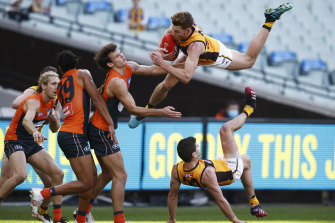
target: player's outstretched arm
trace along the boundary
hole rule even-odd
[[[129,112],[130,113],[137,116],[164,116],[170,118],[179,118],[181,117],[181,113],[176,111],[175,112],[173,107],[168,106],[162,109],[149,109],[142,107],[138,107],[130,93],[128,91],[126,83],[122,80],[118,78],[113,78],[109,83],[107,87],[107,94],[111,96],[115,96],[125,107]]]
[[[128,64],[131,68],[132,69],[134,74],[137,75],[149,75],[153,76],[158,75],[162,75],[168,73],[165,70],[158,66],[153,66],[139,65],[138,63],[131,61],[129,61]]]
[[[26,112],[22,122],[23,127],[25,128],[27,132],[33,135],[34,139],[34,141],[39,142],[43,142],[45,138],[44,138],[43,134],[38,131],[35,126],[33,122],[35,115],[37,114],[40,107],[40,103],[39,101],[34,99],[29,99],[31,100],[27,100],[24,105],[24,109]]]
[[[171,173],[170,190],[168,196],[168,203],[169,217],[169,221],[168,219],[167,223],[172,223],[176,222],[175,215],[176,217],[176,211],[178,203],[178,196],[180,185],[180,183],[177,176],[177,165],[175,164],[172,169]]]
[[[227,218],[231,221],[235,223],[243,223],[246,221],[242,221],[238,220],[231,207],[227,200],[225,199],[219,186],[217,180],[214,168],[212,167],[207,167],[202,177],[202,182],[207,188],[210,193],[215,199],[217,203],[221,210]]]
[[[162,75],[167,74],[167,71],[160,67],[155,65],[152,66],[140,65],[134,62],[129,62],[128,65],[130,65],[135,75],[147,75],[151,76]],[[184,67],[184,63],[176,63],[178,64],[174,64],[171,66],[178,68],[182,68]]]
[[[163,60],[161,53],[157,52],[154,52],[150,53],[150,57],[152,61],[155,65],[159,66],[168,72],[168,73],[172,75],[180,81],[186,84],[192,79],[194,72],[198,65],[199,60],[199,56],[203,53],[204,49],[204,45],[203,44],[198,42],[191,43],[188,49],[188,56],[185,62],[185,64],[183,68],[179,68],[174,66]]]
[[[18,108],[23,100],[27,98],[28,96],[32,95],[35,91],[34,89],[30,88],[27,89],[20,95],[13,100],[12,104],[12,108],[14,109],[18,109]]]
[[[78,77],[82,79],[83,81],[83,85],[85,89],[90,97],[94,105],[104,119],[108,125],[109,133],[112,141],[116,144],[118,144],[115,133],[114,124],[112,119],[110,115],[106,104],[101,96],[98,91],[95,84],[94,83],[91,75],[89,71],[87,70],[81,70],[79,71],[78,72]]]
[[[55,101],[56,106],[54,107],[56,108],[52,108],[48,118],[47,120],[49,121],[49,129],[54,133],[56,133],[60,127],[60,110],[61,106],[60,103],[57,103],[57,105]]]

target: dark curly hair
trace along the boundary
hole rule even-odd
[[[106,45],[101,49],[97,52],[96,53],[94,57],[94,61],[100,69],[103,69],[107,71],[111,68],[107,66],[108,61],[109,62],[112,62],[110,58],[107,56],[112,52],[113,52],[117,49],[117,45],[115,43],[111,43],[107,45]]]

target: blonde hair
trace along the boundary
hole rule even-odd
[[[37,93],[41,93],[42,91],[42,84],[47,85],[48,83],[49,76],[50,77],[59,77],[59,75],[55,72],[51,71],[47,71],[47,72],[42,73],[39,78],[38,83],[38,87],[35,92]]]

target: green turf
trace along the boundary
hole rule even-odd
[[[289,223],[335,223],[335,207],[311,206],[288,206],[282,207],[264,205],[264,207],[268,212],[270,216],[260,219],[259,219],[249,214],[249,208],[245,206],[233,206],[233,209],[239,219],[248,221],[248,223],[271,222],[278,223],[282,222]],[[228,222],[216,205],[208,207],[179,207],[177,213],[177,222],[184,223],[190,223],[194,222],[198,223],[205,222],[215,223],[224,222]],[[167,208],[165,207],[146,207],[142,208],[125,208],[126,219],[132,223],[151,223],[155,222],[160,223],[164,223],[168,219]],[[3,223],[21,223],[39,222],[30,217],[30,208],[26,206],[22,207],[16,207],[0,206],[0,222]],[[113,222],[113,211],[111,207],[94,207],[92,211],[96,223]],[[75,207],[67,206],[63,206],[63,216],[66,216],[73,223],[72,213]]]

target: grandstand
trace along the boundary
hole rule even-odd
[[[314,1],[305,1],[299,0],[293,2],[294,10],[277,23],[272,31],[263,51],[253,69],[237,72],[229,72],[221,69],[209,68],[203,69],[199,68],[195,76],[197,80],[235,91],[239,91],[246,84],[253,85],[264,98],[288,105],[319,113],[334,118],[335,103],[331,103],[335,97],[335,48],[333,38],[335,31],[334,26],[328,26],[329,21],[335,18],[333,10],[334,6],[333,2],[329,0],[319,4]],[[19,24],[4,18],[0,20],[0,26],[9,29],[79,48],[94,51],[100,46],[111,41],[118,43],[127,56],[146,64],[150,63],[149,59],[140,55],[155,49],[164,30],[169,24],[169,18],[174,12],[186,9],[190,1],[165,1],[143,0],[142,4],[146,14],[149,29],[141,32],[132,32],[128,30],[127,16],[123,16],[131,6],[132,0],[118,1],[100,4],[104,1],[56,1],[52,8],[51,14],[54,18],[53,23],[49,24],[49,18],[43,14],[31,13],[29,21],[23,21]],[[193,14],[195,21],[205,33],[212,35],[231,47],[244,52],[247,48],[248,42],[259,29],[264,19],[263,10],[272,5],[280,4],[279,0],[265,1],[238,1],[228,0],[223,2],[217,1],[206,1],[206,7],[203,1],[191,1],[194,6],[188,10]],[[8,1],[1,0],[1,9],[4,13]],[[31,1],[25,0],[22,7],[28,7]]]

